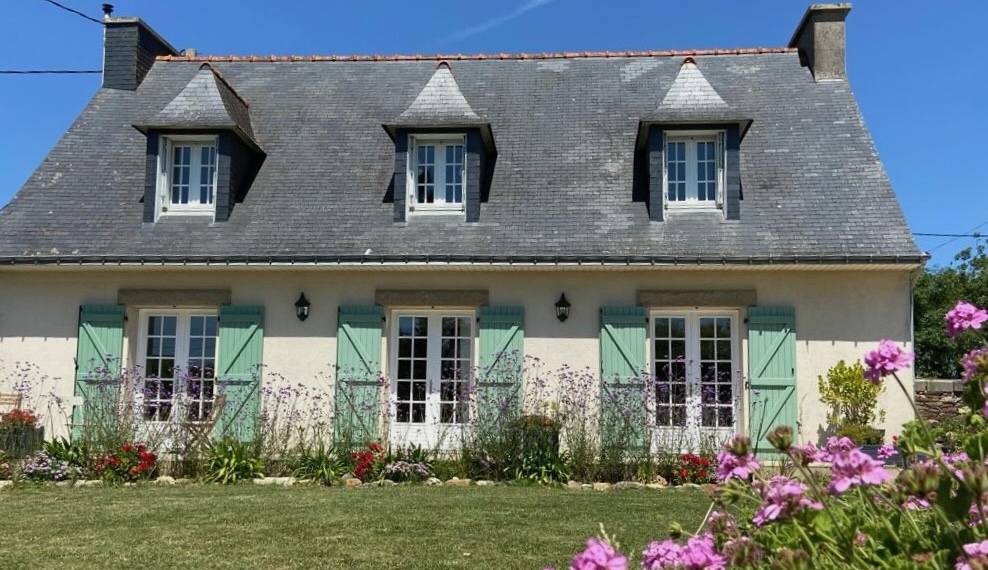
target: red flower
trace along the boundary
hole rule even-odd
[[[133,446],[129,443],[124,443],[122,448],[125,453],[129,453],[133,451]]]
[[[383,452],[383,447],[379,444],[375,442],[376,443],[370,443],[368,447],[371,451],[375,453],[379,453]]]

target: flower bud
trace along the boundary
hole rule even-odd
[[[787,548],[782,548],[776,555],[772,561],[772,568],[779,570],[809,570],[809,556],[804,550],[795,550]]]
[[[976,497],[979,497],[988,492],[988,469],[983,464],[975,463],[970,463],[961,470],[961,474],[962,478]]]
[[[670,524],[668,533],[670,538],[675,539],[681,538],[684,534],[684,529],[678,522],[674,522]]]
[[[771,445],[781,452],[785,453],[789,451],[792,446],[793,440],[793,432],[791,427],[787,426],[779,426],[767,435],[767,439]]]
[[[737,457],[743,457],[747,455],[751,452],[751,443],[749,437],[741,435],[736,435],[727,446],[727,450],[733,455]]]

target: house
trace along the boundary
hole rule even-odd
[[[759,441],[774,424],[796,425],[802,440],[816,441],[825,430],[826,412],[818,401],[817,378],[840,359],[854,361],[884,337],[911,346],[911,284],[926,259],[916,247],[845,74],[845,4],[811,5],[786,47],[672,52],[425,56],[205,56],[180,52],[139,19],[106,16],[103,84],[72,126],[0,215],[0,362],[33,362],[58,382],[55,393],[75,406],[73,424],[85,423],[86,379],[104,362],[143,370],[143,420],[156,423],[172,413],[174,367],[184,367],[206,386],[183,403],[192,419],[207,415],[218,377],[245,434],[256,417],[263,387],[274,374],[336,394],[335,425],[399,444],[432,443],[499,393],[536,397],[522,375],[490,373],[511,353],[536,358],[545,366],[593,370],[601,418],[614,413],[605,395],[632,391],[644,397],[628,417],[655,446],[671,434],[696,438],[748,431]],[[891,434],[909,417],[908,402],[890,389],[881,399]],[[571,388],[556,376],[538,397],[551,401]],[[344,401],[368,402],[374,413],[357,414]],[[482,396],[469,406],[463,399],[472,387]]]

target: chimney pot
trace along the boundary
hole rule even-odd
[[[191,58],[196,58],[197,56],[197,50],[194,48],[185,48],[182,53],[184,57]]]
[[[105,19],[109,19],[112,15],[112,13],[114,8],[112,4],[106,3],[102,3],[102,11]]]
[[[851,8],[850,3],[836,3],[834,4],[812,4],[806,10],[789,43],[789,47],[798,49],[801,62],[803,66],[809,67],[816,81],[835,80],[846,80],[846,57],[845,20]]]

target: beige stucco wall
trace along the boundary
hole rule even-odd
[[[540,358],[548,369],[562,366],[599,368],[598,343],[598,308],[603,305],[634,305],[638,289],[754,289],[760,305],[793,305],[796,310],[798,401],[803,440],[818,441],[826,410],[818,402],[816,379],[839,359],[858,360],[883,337],[911,346],[910,276],[907,271],[725,271],[668,269],[539,271],[506,269],[482,271],[418,270],[349,270],[311,269],[281,270],[144,268],[121,270],[13,270],[0,272],[0,369],[9,383],[17,361],[37,364],[41,374],[52,377],[42,383],[62,398],[71,400],[79,304],[115,302],[120,288],[230,288],[234,304],[265,305],[264,357],[268,375],[281,374],[293,381],[330,389],[331,365],[335,362],[336,308],[342,304],[372,304],[376,289],[487,289],[492,304],[525,306],[525,353]],[[895,385],[890,385],[880,403],[888,413],[886,427],[891,435],[911,415],[907,401]],[[295,318],[293,303],[302,290],[312,303],[310,319],[302,323]],[[555,318],[553,305],[562,291],[572,303],[571,317],[563,324]],[[136,338],[137,319],[130,312],[126,338]],[[742,370],[747,371],[746,346],[742,342]],[[132,341],[124,351],[134,359]],[[904,379],[911,388],[912,375],[906,372]]]

